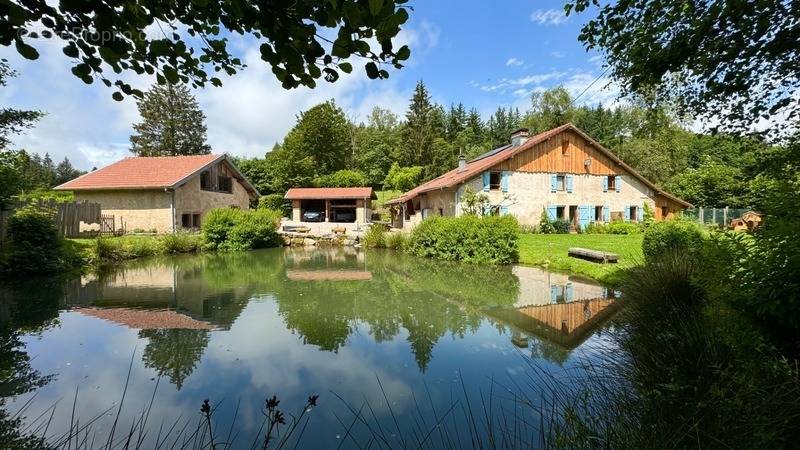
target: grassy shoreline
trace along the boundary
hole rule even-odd
[[[620,283],[626,271],[643,263],[642,242],[643,236],[639,234],[625,235],[597,234],[538,234],[522,233],[519,239],[519,263],[525,265],[539,266],[550,270],[579,275],[610,285],[616,285]],[[620,257],[618,264],[600,264],[574,258],[567,256],[567,252],[570,247],[580,247],[617,253]]]

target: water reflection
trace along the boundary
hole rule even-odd
[[[395,399],[398,415],[408,406],[420,382],[433,383],[431,402],[447,400],[454,373],[467,368],[486,377],[514,368],[513,347],[550,364],[566,365],[572,352],[592,336],[618,306],[601,285],[528,267],[482,267],[411,258],[392,252],[360,252],[353,249],[312,250],[293,248],[228,255],[200,255],[137,261],[112,273],[69,280],[48,280],[48,288],[19,285],[0,289],[0,312],[4,325],[2,372],[31,380],[21,388],[3,390],[2,397],[16,397],[51,382],[49,398],[57,399],[81,383],[93,383],[95,390],[85,402],[99,407],[116,399],[101,388],[109,382],[119,391],[132,346],[140,347],[136,372],[147,377],[164,377],[175,390],[164,397],[175,411],[196,411],[198,398],[257,398],[276,391],[290,398],[334,390],[346,399],[382,399],[385,392]],[[39,372],[30,362],[30,348],[42,359]],[[147,399],[147,386],[138,386],[138,395]],[[243,419],[245,428],[258,421],[252,417]],[[40,371],[63,377],[57,383]],[[85,368],[65,367],[78,360]],[[21,336],[39,336],[23,343]],[[329,429],[337,425],[331,416]]]

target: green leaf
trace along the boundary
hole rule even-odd
[[[18,39],[15,43],[16,44],[16,48],[19,54],[25,58],[29,60],[34,60],[38,59],[39,55],[38,51],[33,47],[25,43]]]
[[[120,92],[115,92],[112,94],[112,98],[116,101],[121,101],[125,98],[124,97]]]
[[[338,64],[339,69],[346,73],[351,73],[352,71],[352,66],[350,63],[346,62],[343,62]]]
[[[371,79],[375,79],[379,77],[379,71],[375,62],[371,61],[365,65],[365,67],[366,71],[369,78]]]
[[[396,58],[399,60],[407,60],[410,56],[411,52],[408,46],[404,45],[398,50],[396,54]]]
[[[169,66],[165,66],[163,70],[164,75],[168,81],[172,84],[177,84],[179,80],[178,72],[173,67]]]
[[[369,6],[370,12],[373,16],[377,16],[380,12],[383,6],[383,0],[369,0]]]

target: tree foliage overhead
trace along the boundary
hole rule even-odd
[[[566,13],[583,11],[592,6],[599,7],[599,14],[583,26],[579,39],[589,48],[603,51],[614,78],[622,86],[624,93],[653,94],[661,103],[675,103],[681,110],[707,118],[722,119],[716,129],[732,131],[748,131],[758,119],[784,114],[791,120],[799,118],[800,106],[797,96],[800,78],[800,2],[779,0],[757,1],[724,0],[718,1],[622,0],[607,3],[596,0],[570,0],[566,6]],[[779,135],[782,130],[772,128],[771,133]]]
[[[140,156],[164,156],[208,154],[212,151],[206,140],[206,132],[205,117],[193,95],[185,85],[168,85],[164,86],[154,85],[137,104],[142,121],[132,126],[135,132],[130,138],[131,144],[131,152]]]
[[[142,95],[119,75],[125,72],[151,75],[155,74],[159,84],[221,85],[218,71],[232,75],[244,67],[243,62],[229,49],[228,40],[231,35],[251,36],[260,42],[261,59],[268,64],[284,88],[313,87],[321,76],[328,82],[337,81],[340,72],[352,72],[350,58],[355,56],[364,61],[364,68],[369,78],[388,78],[387,64],[399,69],[411,53],[406,45],[396,49],[394,40],[409,16],[403,0],[350,0],[328,1],[306,0],[242,1],[208,0],[180,0],[167,2],[156,0],[74,1],[48,2],[44,0],[11,0],[0,3],[0,44],[15,47],[19,54],[28,59],[37,59],[36,39],[56,36],[64,41],[63,53],[74,62],[72,73],[89,85],[97,78],[108,86],[115,85],[114,99],[121,100],[124,94]]]

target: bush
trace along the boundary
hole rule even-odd
[[[345,169],[334,172],[330,174],[319,176],[314,180],[314,184],[318,187],[360,187],[369,185],[369,181],[365,175],[358,171]]]
[[[642,246],[645,259],[649,264],[668,253],[691,254],[697,254],[702,251],[704,241],[707,235],[705,231],[696,223],[688,220],[668,220],[655,223],[648,227],[644,235]]]
[[[282,194],[270,194],[259,197],[257,208],[260,209],[268,209],[277,211],[281,211],[284,217],[291,217],[291,202],[285,199]]]
[[[280,241],[277,230],[281,215],[278,211],[261,209],[242,213],[229,232],[226,241],[217,248],[221,250],[239,251],[278,246]]]
[[[637,234],[641,231],[639,226],[634,223],[617,220],[618,221],[613,221],[606,226],[607,234],[626,235]]]
[[[543,210],[538,227],[538,231],[543,234],[552,234],[556,232],[556,231],[552,223],[546,210]]]
[[[486,217],[462,216],[460,217],[433,217],[426,219],[412,231],[407,247],[408,252],[415,255],[447,260],[457,260],[475,263],[506,264],[518,261],[518,246],[519,226],[514,216],[492,216]]]
[[[3,268],[5,272],[22,273],[47,273],[56,271],[64,268],[61,249],[62,241],[53,221],[52,214],[35,207],[25,207],[16,211],[8,220],[7,227],[8,247],[3,259]]]
[[[386,232],[384,227],[379,224],[372,224],[369,228],[363,237],[362,241],[364,246],[370,248],[383,248],[387,247],[386,238]]]
[[[421,180],[422,174],[422,167],[418,166],[404,167],[400,167],[397,163],[393,163],[384,179],[383,188],[387,190],[396,190],[405,192],[417,186]]]
[[[554,231],[553,232],[557,234],[569,234],[571,225],[569,221],[564,219],[559,218],[550,222],[552,226]]]
[[[403,232],[391,232],[387,233],[386,240],[386,247],[392,249],[401,250],[405,249],[407,237]]]
[[[221,248],[228,240],[228,235],[234,227],[241,219],[245,213],[242,210],[234,208],[225,207],[210,210],[205,216],[202,225],[202,230],[204,238],[204,248],[212,250],[223,249]]]
[[[200,248],[200,237],[196,234],[181,232],[165,235],[160,238],[160,251],[165,254],[190,253],[195,252]]]
[[[590,234],[608,234],[608,227],[606,224],[595,222],[590,222],[586,228],[585,233]]]

